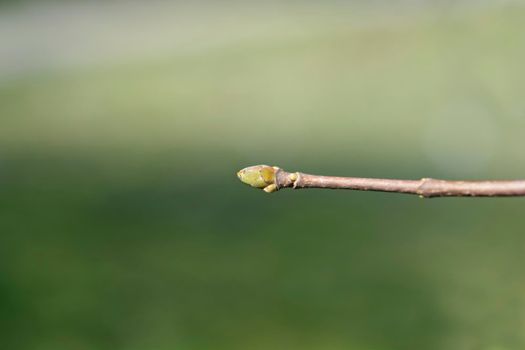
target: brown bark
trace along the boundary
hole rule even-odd
[[[392,192],[412,194],[427,198],[436,197],[449,197],[453,196],[464,197],[498,197],[525,196],[525,180],[491,181],[453,181],[425,178],[418,180],[406,180],[367,178],[344,177],[322,176],[299,173],[288,173],[280,168],[276,175],[276,184],[278,189],[290,187],[295,189],[310,188],[345,189],[354,190]]]

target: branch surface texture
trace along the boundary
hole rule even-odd
[[[256,188],[262,189],[269,194],[284,188],[302,189],[307,188],[342,189],[369,191],[393,192],[419,195],[424,198],[439,197],[502,197],[525,196],[525,180],[491,181],[453,181],[425,178],[418,180],[407,180],[327,176],[311,175],[298,172],[289,173],[275,166],[257,165],[242,169],[237,174],[238,178],[244,183]]]

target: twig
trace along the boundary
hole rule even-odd
[[[311,175],[298,172],[290,173],[279,168],[265,165],[258,165],[245,168],[239,171],[237,175],[241,181],[253,187],[262,189],[269,193],[277,191],[283,188],[292,188],[296,189],[307,188],[346,189],[354,190],[392,192],[412,194],[427,198],[452,196],[463,197],[496,197],[525,196],[525,180],[493,181],[451,181],[426,178],[415,180],[382,179],[370,178],[340,177]]]

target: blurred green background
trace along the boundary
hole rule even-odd
[[[0,349],[127,349],[131,350],[198,349],[475,349],[500,350],[525,348],[525,199],[422,199],[404,195],[320,190],[283,191],[270,196],[243,186],[234,175],[245,166],[264,163],[295,171],[349,176],[417,178],[523,178],[525,173],[525,20],[525,4],[520,1],[481,1],[177,2],[79,1],[4,1],[0,6]]]

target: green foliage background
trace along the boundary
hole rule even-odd
[[[234,174],[243,166],[265,163],[303,172],[376,177],[524,178],[525,76],[524,8],[518,1],[486,5],[379,6],[337,2],[324,4],[296,3],[269,6],[256,3],[182,10],[186,23],[173,25],[184,40],[167,51],[147,50],[81,64],[58,64],[6,74],[0,81],[0,348],[6,349],[374,349],[521,349],[525,346],[524,199],[422,199],[393,194],[319,191],[283,191],[270,196],[240,185]]]

